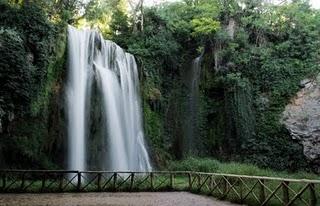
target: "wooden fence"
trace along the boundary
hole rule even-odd
[[[233,202],[251,205],[263,205],[306,206],[315,206],[320,205],[319,201],[320,197],[320,180],[290,179],[254,176],[237,175],[213,173],[174,171],[133,172],[88,171],[32,170],[0,170],[0,193],[4,193],[13,192],[17,193],[26,192],[86,192],[147,191],[188,191],[196,193],[200,193],[213,196],[217,198],[229,200]]]

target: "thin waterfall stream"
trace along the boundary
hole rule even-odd
[[[184,155],[188,155],[196,153],[196,139],[199,135],[199,106],[200,100],[199,87],[200,81],[201,65],[201,61],[202,55],[193,60],[189,69],[185,72],[184,77],[185,84],[187,88],[187,95],[185,112],[184,121],[185,126],[184,127]]]
[[[114,42],[103,39],[102,35],[95,31],[91,30],[79,30],[69,25],[68,30],[69,65],[68,68],[68,76],[66,88],[68,132],[68,166],[70,170],[88,170],[89,165],[88,161],[90,153],[87,146],[89,139],[89,132],[90,130],[88,121],[91,107],[90,99],[92,94],[92,85],[95,81],[102,99],[101,110],[103,118],[102,138],[106,141],[103,157],[99,162],[100,169],[114,171],[151,171],[152,169],[145,143],[142,122],[142,113],[140,99],[138,71],[135,59],[131,54],[127,53]]]

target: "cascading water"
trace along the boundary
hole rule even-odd
[[[92,43],[91,33],[87,31],[80,32],[72,27],[68,27],[68,44],[69,62],[68,79],[66,89],[68,124],[68,143],[69,159],[68,163],[69,169],[78,170],[85,170],[86,166],[85,150],[86,118],[86,98],[89,85],[91,71],[89,70],[90,60],[89,62],[90,55],[88,51],[89,47]]]
[[[106,40],[95,31],[87,30],[77,30],[69,25],[68,32],[69,54],[69,75],[67,87],[68,115],[69,155],[69,169],[85,170],[90,168],[86,168],[87,154],[86,143],[88,135],[88,125],[86,122],[90,106],[88,102],[90,98],[92,81],[96,81],[99,90],[103,100],[102,107],[104,121],[103,137],[106,143],[105,156],[100,168],[115,171],[149,171],[152,169],[147,151],[145,147],[140,104],[138,71],[134,57],[126,52],[113,42]]]
[[[185,125],[184,128],[184,151],[185,155],[196,152],[195,138],[198,136],[199,130],[199,123],[198,119],[199,113],[199,85],[200,81],[201,63],[201,56],[193,60],[191,66],[188,71],[184,75],[185,83],[187,87],[187,94],[188,94],[186,102],[186,109],[184,121]]]

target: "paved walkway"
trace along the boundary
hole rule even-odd
[[[0,206],[236,206],[228,202],[219,201],[210,197],[193,194],[186,192],[152,192],[130,193],[125,193],[120,192],[116,193],[82,193],[38,194],[0,194]]]

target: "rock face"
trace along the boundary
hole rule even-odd
[[[302,88],[292,100],[290,104],[286,106],[283,116],[282,121],[290,132],[293,139],[296,139],[300,141],[304,148],[304,154],[313,166],[316,172],[320,173],[320,75],[318,75],[317,79],[313,80],[311,79],[307,79],[300,82]]]

